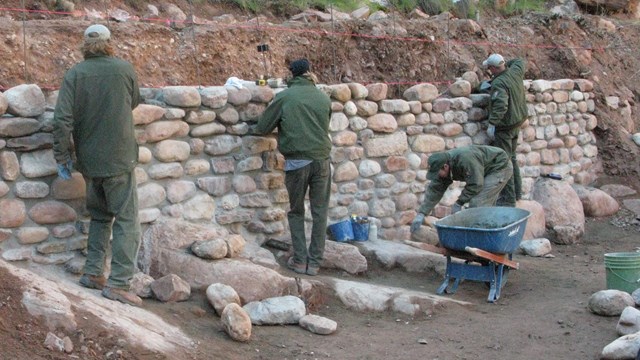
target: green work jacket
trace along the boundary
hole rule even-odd
[[[279,139],[278,144],[279,151],[288,159],[324,160],[329,158],[331,147],[331,141],[328,134],[331,114],[331,102],[329,97],[315,86],[313,82],[299,75],[291,80],[287,89],[277,94],[273,101],[262,114],[251,133],[261,135],[270,134],[277,126]]]
[[[72,134],[77,160],[74,167],[84,175],[90,177],[109,177],[132,171],[137,164],[138,150],[134,128],[132,110],[140,103],[140,93],[134,69],[130,63],[113,57],[100,55],[87,58],[73,67],[66,73],[59,93],[54,115],[54,155],[57,163],[65,163],[71,159],[72,146],[70,140]]]
[[[454,180],[466,182],[466,184],[457,201],[461,205],[468,202],[483,189],[485,176],[498,171],[502,170],[509,165],[510,159],[505,151],[496,147],[484,145],[473,145],[449,150],[447,153],[449,158],[448,163],[450,167],[450,173],[448,178],[438,178],[430,182],[426,190],[425,198],[418,212],[427,215],[435,207]]]
[[[523,59],[514,59],[507,62],[505,71],[497,75],[491,82],[491,99],[490,106],[489,123],[495,126],[497,130],[509,130],[519,126],[525,121],[528,115],[523,81],[525,72],[525,63]]]

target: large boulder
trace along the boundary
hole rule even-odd
[[[209,285],[206,290],[206,295],[209,302],[214,308],[217,314],[221,315],[226,306],[232,303],[239,305],[241,305],[240,299],[236,291],[231,287],[227,285],[217,283]]]
[[[640,330],[640,310],[639,310],[632,306],[628,306],[624,308],[624,309],[619,319],[616,329],[619,335],[627,335],[639,332]]]
[[[635,304],[631,295],[627,292],[613,289],[602,290],[595,293],[589,298],[588,307],[592,313],[603,316],[618,316],[622,314],[623,310],[627,307],[633,307]]]
[[[22,84],[9,89],[4,92],[4,97],[7,101],[8,105],[7,112],[18,117],[37,117],[45,112],[46,102],[43,92],[36,84]]]
[[[228,233],[225,229],[212,225],[197,224],[179,220],[169,220],[150,226],[143,235],[143,245],[139,254],[140,261],[144,266],[144,271],[157,279],[169,274],[174,274],[188,282],[192,289],[206,289],[210,284],[219,283],[227,285],[235,289],[243,303],[286,294],[298,294],[298,288],[295,279],[282,276],[273,270],[253,263],[245,259],[231,260],[214,260],[202,259],[186,251],[195,242],[228,237]]]
[[[151,260],[150,273],[156,279],[168,274],[174,274],[187,281],[193,289],[206,289],[210,284],[218,283],[227,285],[235,289],[243,303],[254,301],[259,301],[266,298],[298,293],[298,287],[294,278],[285,277],[273,270],[252,263],[243,259],[225,259],[213,261],[205,260],[184,252],[161,248],[154,252],[154,256]]]
[[[331,241],[326,241],[326,249],[323,263],[321,267],[340,269],[352,274],[362,273],[367,270],[367,260],[358,250],[357,246]]]
[[[302,317],[306,315],[306,307],[303,300],[295,296],[289,295],[285,296],[270,298],[260,301],[254,301],[247,304],[243,307],[250,317],[252,324],[259,325],[272,325],[297,324]]]
[[[252,327],[251,320],[246,311],[236,303],[232,303],[227,305],[222,312],[221,319],[225,332],[233,339],[237,341],[244,342],[250,340]]]
[[[545,213],[543,206],[539,203],[535,201],[531,200],[519,200],[516,205],[519,208],[529,211],[531,214],[527,221],[527,225],[523,236],[523,240],[535,239],[543,236],[546,230]]]
[[[623,336],[617,339],[611,343],[605,346],[601,354],[601,359],[635,359],[640,347],[640,332],[636,333]]]
[[[551,235],[551,240],[559,244],[571,244],[579,242],[584,234],[584,228],[585,222],[584,209],[579,197],[574,189],[567,182],[550,179],[539,179],[535,184],[532,193],[532,199],[541,204],[544,209],[546,226]]]
[[[617,201],[611,196],[602,190],[575,184],[571,187],[575,190],[581,201],[583,206],[585,215],[591,217],[604,217],[612,215],[618,211],[620,207]]]

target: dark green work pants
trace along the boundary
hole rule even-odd
[[[516,151],[519,131],[519,127],[508,130],[496,130],[494,139],[491,145],[503,149],[509,156],[511,160],[513,168],[513,175],[501,193],[497,205],[506,206],[515,206],[517,200],[521,199],[522,195],[522,181],[520,171],[516,157]]]
[[[502,191],[513,177],[513,172],[511,164],[507,162],[507,166],[502,169],[485,175],[482,190],[469,201],[469,207],[475,207],[496,206],[497,201]]]
[[[316,160],[304,167],[286,172],[285,182],[289,197],[290,209],[288,213],[288,221],[291,234],[294,253],[294,262],[298,264],[306,264],[317,267],[321,265],[323,258],[325,243],[328,207],[331,190],[331,177],[330,160]],[[305,232],[305,209],[304,202],[307,189],[309,193],[310,208],[313,221],[310,244],[308,251]]]
[[[140,241],[140,225],[138,219],[138,202],[134,171],[111,177],[86,178],[86,205],[91,217],[88,241],[88,252],[84,271],[86,275],[101,276],[104,271],[104,266],[110,238],[113,230],[111,246],[111,270],[106,286],[129,290],[129,283],[134,274],[136,268],[135,264]]]

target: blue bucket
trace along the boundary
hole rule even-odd
[[[352,225],[350,220],[346,220],[330,225],[329,228],[331,234],[334,240],[340,242],[344,242],[349,241],[354,239],[354,234]]]
[[[356,219],[355,221],[352,219],[351,223],[353,231],[354,239],[356,241],[364,241],[368,240],[369,234],[369,228],[370,224],[368,221],[364,222],[358,222]]]

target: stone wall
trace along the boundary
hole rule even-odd
[[[288,197],[284,185],[283,158],[277,151],[276,135],[264,137],[246,136],[247,128],[256,120],[278,90],[245,83],[245,87],[168,87],[161,89],[141,89],[146,102],[134,111],[138,139],[140,164],[136,169],[141,221],[145,227],[159,220],[170,218],[223,227],[259,244],[273,237],[286,236]],[[402,99],[387,99],[387,84],[362,85],[354,83],[319,87],[333,99],[331,124],[333,179],[330,222],[346,219],[351,214],[365,215],[379,219],[379,237],[394,240],[409,239],[409,225],[423,196],[426,183],[426,161],[430,153],[470,144],[486,144],[487,94],[469,94],[478,81],[473,73],[467,73],[441,94],[432,84],[420,84],[406,90]],[[81,175],[75,172],[71,181],[58,180],[52,150],[52,120],[57,91],[44,93],[37,85],[20,85],[0,95],[0,172],[0,244],[5,260],[31,260],[38,263],[65,263],[86,247],[88,217],[84,208],[85,184]],[[593,164],[598,157],[593,132],[597,122],[594,115],[593,86],[588,80],[525,81],[530,118],[522,127],[518,156],[526,199],[540,174],[558,172],[571,182],[588,184],[595,180]],[[454,184],[434,211],[437,217],[446,216],[461,189],[461,184]]]

